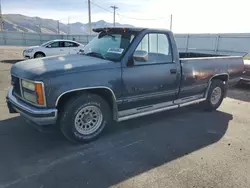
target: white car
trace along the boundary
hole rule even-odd
[[[85,47],[84,46],[84,45],[79,43],[75,41],[69,40],[53,40],[45,43],[40,46],[32,46],[24,49],[23,54],[24,58],[39,58],[43,57],[56,55],[71,54],[76,54]]]

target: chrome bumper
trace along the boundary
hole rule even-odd
[[[240,80],[243,82],[250,82],[250,76],[243,76],[243,78],[242,76]]]
[[[13,88],[12,86],[9,90],[6,100],[10,113],[13,113],[14,111],[18,112],[22,116],[28,120],[38,125],[44,125],[55,124],[57,119],[57,109],[45,109],[34,107],[30,105],[29,105],[17,98],[13,95]]]
[[[30,53],[28,53],[24,51],[23,53],[23,57],[26,59],[31,59],[32,58],[32,54]]]

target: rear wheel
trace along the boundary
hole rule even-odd
[[[96,139],[100,136],[104,129],[111,121],[111,112],[110,108],[108,104],[104,99],[99,96],[95,94],[88,93],[84,93],[73,98],[68,101],[60,115],[60,127],[62,132],[65,136],[67,138],[71,141],[76,142],[88,142],[92,141]]]
[[[45,54],[41,52],[37,52],[34,56],[34,58],[40,58],[45,57]]]
[[[222,80],[213,79],[209,89],[207,98],[205,102],[204,103],[206,112],[207,111],[212,111],[217,109],[221,104],[223,100],[225,92],[225,85]]]

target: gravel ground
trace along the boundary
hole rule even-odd
[[[17,115],[10,115],[5,104],[5,98],[9,83],[9,70],[14,60],[20,59],[22,48],[0,48],[0,154],[0,188],[51,188],[58,187],[62,188],[91,187],[95,188],[114,187],[122,187],[126,188],[135,187],[190,188],[246,188],[250,187],[250,125],[250,118],[249,114],[250,108],[250,86],[246,85],[231,89],[220,108],[216,111],[211,113],[203,112],[199,105],[166,112],[123,122],[108,130],[104,136],[92,143],[78,146],[70,144],[56,129],[48,134],[39,132]]]

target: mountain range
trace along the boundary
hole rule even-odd
[[[5,31],[15,31],[24,32],[41,33],[39,32],[45,33],[54,34],[58,33],[58,20],[39,18],[41,17],[31,17],[19,14],[3,14],[4,28]],[[88,31],[88,23],[84,23],[78,22],[74,23],[70,23],[68,28],[68,24],[66,24],[59,22],[59,26],[60,34],[67,34],[69,30],[70,35],[71,34],[80,34],[87,33]],[[105,27],[112,27],[114,23],[110,23],[103,20],[99,20],[99,21],[91,23],[92,27],[92,28]],[[134,27],[132,26],[133,25],[116,23],[116,27]]]

